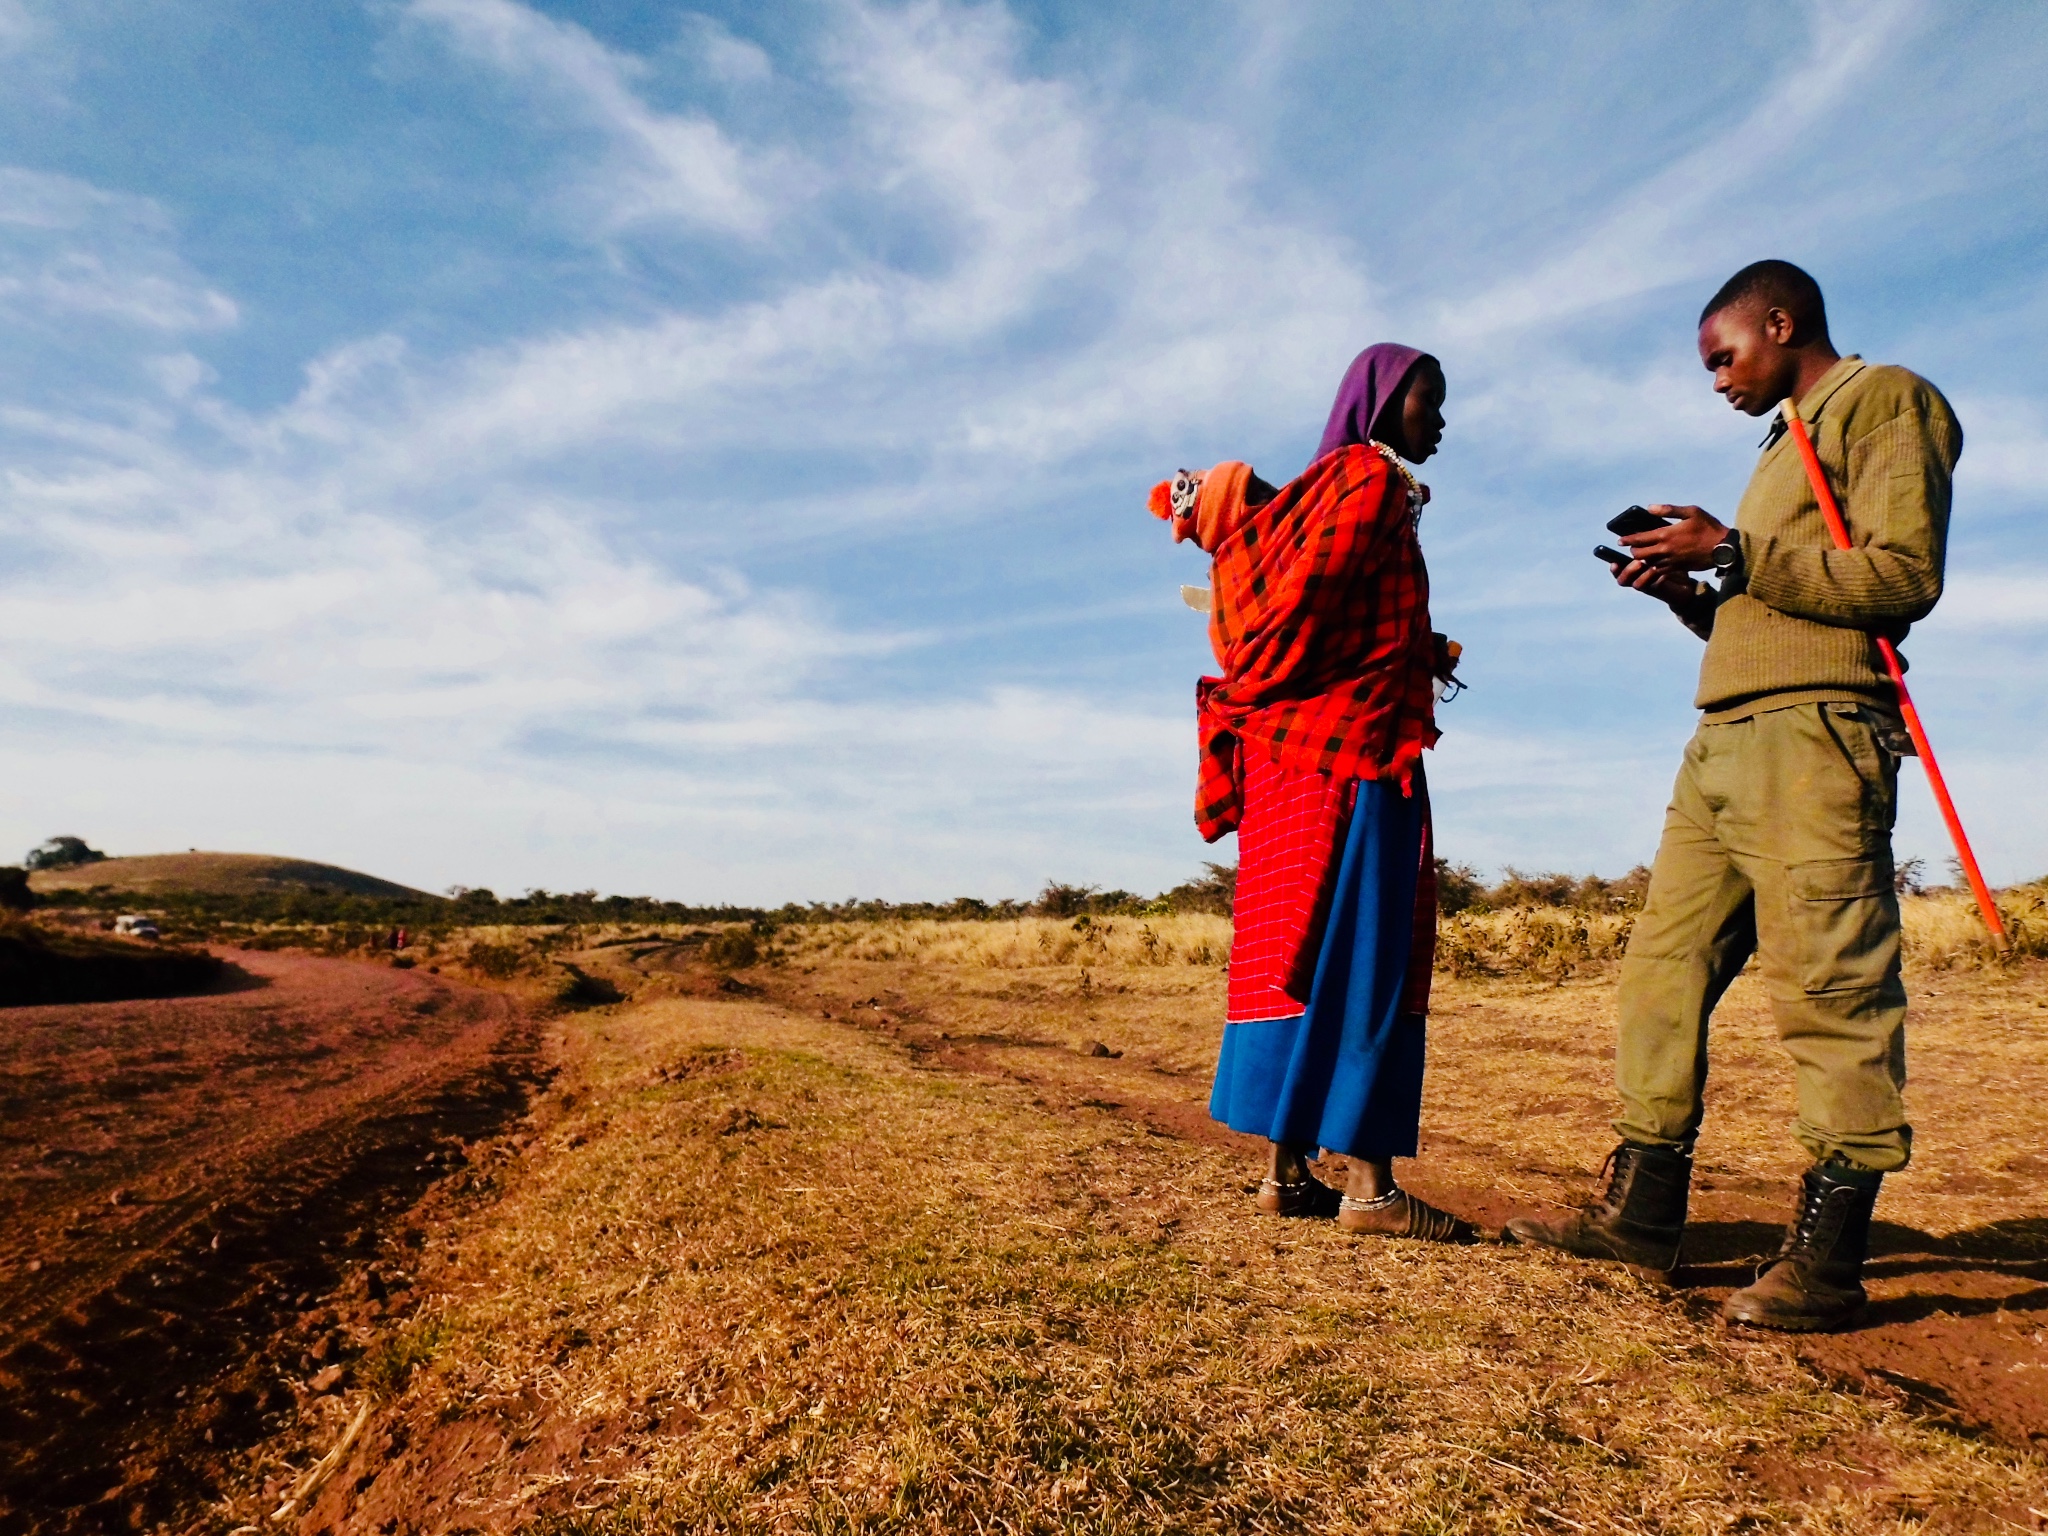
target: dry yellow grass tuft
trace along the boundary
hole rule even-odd
[[[2006,964],[2016,959],[2048,957],[2048,886],[2017,886],[1997,894],[1997,903],[2013,947],[2002,955],[1995,947],[1974,899],[1964,892],[1941,892],[1905,898],[1901,905],[1908,962],[1931,970]]]
[[[1033,917],[983,921],[925,920],[805,924],[783,930],[776,943],[784,958],[805,963],[826,958],[978,966],[1002,969],[1067,965],[1222,966],[1228,959],[1231,928],[1228,918],[1202,914],[1060,918]]]

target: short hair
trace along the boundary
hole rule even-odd
[[[1793,317],[1799,341],[1827,336],[1828,330],[1823,296],[1817,281],[1803,269],[1785,260],[1767,259],[1748,264],[1728,279],[1716,292],[1700,313],[1698,324],[1703,325],[1709,317],[1745,300],[1758,299],[1767,307],[1781,308]]]

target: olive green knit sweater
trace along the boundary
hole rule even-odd
[[[1962,429],[1944,397],[1929,383],[1901,367],[1867,365],[1854,355],[1841,359],[1797,405],[1849,527],[1852,549],[1835,549],[1794,443],[1782,433],[1764,451],[1736,513],[1744,576],[1716,604],[1695,702],[1712,724],[1791,704],[1832,700],[1861,701],[1895,708],[1894,692],[1871,634],[1880,630],[1896,639],[1932,609],[1941,595],[1952,476],[1962,445]]]

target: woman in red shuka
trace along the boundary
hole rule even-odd
[[[1212,556],[1211,640],[1224,676],[1203,678],[1196,689],[1202,764],[1195,819],[1208,841],[1237,830],[1239,854],[1226,1024],[1210,1111],[1217,1120],[1271,1141],[1271,1163],[1258,1197],[1259,1209],[1285,1215],[1329,1214],[1353,1232],[1470,1242],[1474,1228],[1397,1187],[1391,1159],[1416,1153],[1436,904],[1431,824],[1420,753],[1435,742],[1436,679],[1450,676],[1450,648],[1429,628],[1427,579],[1415,528],[1428,493],[1405,467],[1433,455],[1443,432],[1444,374],[1434,357],[1385,343],[1362,352],[1345,375],[1314,463],[1277,491],[1236,462],[1160,484],[1152,493],[1151,510]],[[1350,1163],[1342,1197],[1312,1177],[1308,1164],[1318,1146]]]

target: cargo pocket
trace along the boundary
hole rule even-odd
[[[1868,989],[1883,985],[1897,965],[1900,925],[1889,856],[1877,859],[1816,861],[1786,866],[1791,921],[1797,929],[1803,988],[1809,994]]]
[[[1862,785],[1861,821],[1865,827],[1888,834],[1895,823],[1898,757],[1886,746],[1879,713],[1862,705],[1831,702],[1822,706],[1822,717],[1827,731]]]

